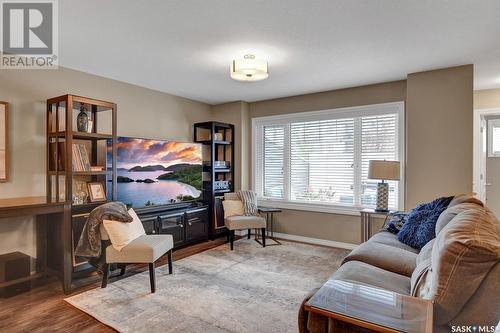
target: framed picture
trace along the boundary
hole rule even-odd
[[[0,182],[4,182],[7,181],[8,171],[8,103],[0,101]]]
[[[105,201],[107,200],[106,195],[103,184],[100,182],[90,182],[88,183],[87,183],[90,202],[96,202]]]

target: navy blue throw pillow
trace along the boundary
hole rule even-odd
[[[441,213],[447,208],[453,197],[442,197],[429,203],[421,204],[408,213],[406,220],[398,234],[398,240],[403,243],[420,250],[424,245],[435,237],[435,228],[437,220]]]
[[[390,232],[397,235],[403,226],[406,220],[407,214],[403,212],[396,212],[394,213],[393,213],[391,218],[388,223],[386,229]]]

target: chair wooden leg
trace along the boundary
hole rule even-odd
[[[103,271],[102,285],[101,286],[102,288],[106,288],[108,282],[109,274],[109,264],[105,263],[107,264],[104,264]]]
[[[230,250],[232,251],[234,247],[233,246],[235,234],[235,231],[234,230],[230,230]]]
[[[169,274],[172,274],[173,273],[172,256],[172,250],[169,250],[167,253],[168,260],[168,264]]]
[[[266,241],[266,229],[264,228],[261,229],[262,235],[262,243],[263,247],[265,247]]]
[[[120,276],[123,276],[126,272],[126,264],[122,264],[120,268]]]
[[[153,263],[149,263],[149,272],[151,289],[151,293],[155,293],[156,289],[155,272],[155,264]]]
[[[230,241],[230,235],[231,231],[229,230],[227,230],[227,243],[231,242]]]
[[[251,231],[251,229],[248,229],[248,233],[247,238],[250,239]]]

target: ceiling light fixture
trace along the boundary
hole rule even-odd
[[[240,81],[244,81],[248,82],[253,81],[259,81],[268,78],[268,65],[267,61],[259,59],[255,59],[255,56],[251,54],[246,54],[243,59],[239,59],[233,60],[230,69],[230,74],[232,79]]]

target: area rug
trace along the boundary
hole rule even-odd
[[[297,332],[297,314],[302,300],[311,289],[321,286],[338,267],[349,251],[338,249],[284,241],[282,246],[270,246],[263,248],[253,240],[243,240],[235,241],[235,250],[230,252],[228,244],[173,262],[174,274],[169,275],[166,265],[156,269],[157,289],[155,294],[150,293],[148,271],[121,280],[109,283],[106,289],[98,288],[67,298],[66,301],[105,324],[121,332],[293,332]]]

